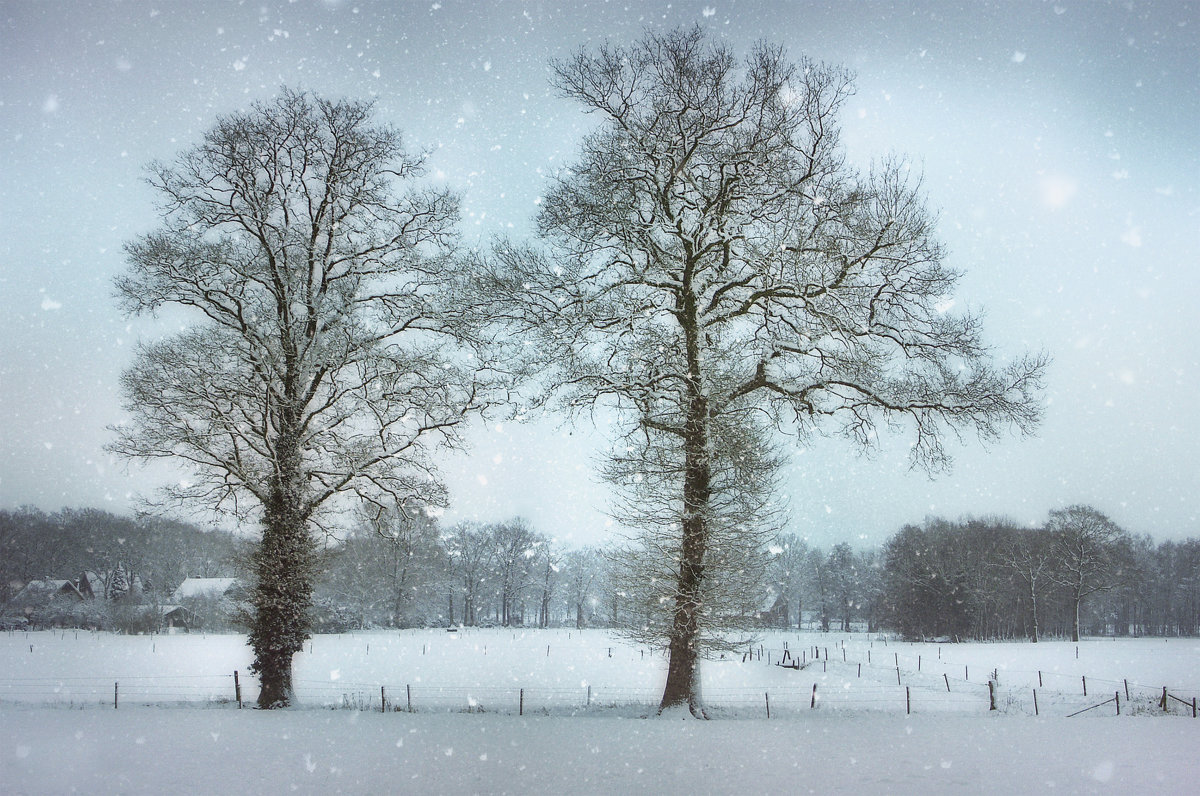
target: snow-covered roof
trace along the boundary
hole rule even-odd
[[[66,594],[83,600],[82,596],[72,581],[61,579],[51,579],[50,578],[29,581],[14,597],[14,601],[37,599],[44,599],[56,594]]]
[[[25,587],[30,590],[56,591],[62,588],[71,581],[63,579],[55,579],[45,578],[47,579],[32,580]]]
[[[176,602],[189,598],[204,597],[219,597],[224,595],[235,583],[237,579],[230,577],[224,578],[187,578],[174,592],[171,599]]]

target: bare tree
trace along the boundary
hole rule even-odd
[[[517,610],[527,589],[534,581],[534,561],[547,541],[534,531],[527,521],[522,518],[516,518],[510,521],[493,524],[490,528],[490,539],[494,552],[494,564],[500,624],[505,627],[524,622],[523,610]]]
[[[830,558],[818,548],[813,548],[808,551],[805,563],[806,589],[810,604],[815,607],[821,631],[826,632],[830,631],[832,609],[834,605],[832,577],[830,571]]]
[[[596,548],[585,547],[568,552],[565,557],[565,584],[568,613],[574,612],[575,628],[581,629],[587,626],[589,617],[594,613],[599,591],[596,587],[597,581],[602,579],[604,563],[602,555]]]
[[[327,603],[351,610],[356,625],[378,624],[391,627],[411,627],[420,625],[440,614],[442,605],[435,595],[444,582],[448,566],[436,521],[417,506],[383,508],[372,505],[363,509],[347,538],[326,551],[329,562],[319,583],[319,594]]]
[[[362,521],[364,526],[382,545],[378,552],[387,572],[385,582],[389,598],[389,622],[396,627],[412,627],[422,618],[414,614],[414,609],[424,601],[424,596],[440,579],[446,568],[445,552],[441,546],[437,521],[423,510],[423,505],[406,505],[382,507],[373,505],[364,507]]]
[[[314,565],[314,533],[343,494],[383,505],[417,501],[436,505],[445,499],[430,455],[431,445],[456,443],[455,426],[480,403],[474,372],[453,356],[454,329],[447,326],[445,293],[457,218],[457,199],[446,191],[401,188],[421,171],[421,159],[406,152],[396,129],[372,123],[370,103],[328,100],[285,89],[277,98],[219,119],[199,144],[168,163],[151,164],[149,182],[161,197],[162,228],[127,244],[129,270],[115,282],[122,308],[133,314],[151,313],[168,304],[192,311],[194,323],[178,333],[141,346],[121,382],[131,422],[117,428],[113,451],[138,460],[168,458],[189,464],[193,479],[167,488],[167,497],[260,518],[263,536],[255,554],[254,619],[250,637],[261,682],[260,707],[278,707],[292,702],[291,660],[308,634]]]
[[[803,611],[806,604],[805,586],[806,580],[805,576],[806,562],[809,548],[807,542],[794,534],[790,533],[779,537],[770,549],[772,554],[770,576],[772,582],[788,603],[790,611],[794,605],[795,627],[800,630],[803,626]]]
[[[957,273],[945,266],[933,223],[906,163],[893,158],[862,174],[847,166],[839,144],[838,113],[852,86],[846,72],[804,59],[794,65],[779,48],[759,45],[740,66],[730,51],[697,28],[647,36],[628,48],[603,46],[552,65],[554,86],[598,118],[598,126],[583,142],[580,157],[547,192],[537,224],[547,250],[501,246],[493,274],[491,317],[508,321],[524,351],[559,356],[536,362],[537,372],[568,410],[611,405],[624,423],[622,444],[641,436],[647,467],[663,456],[681,471],[671,481],[679,542],[663,545],[651,535],[642,552],[671,564],[658,596],[671,605],[672,622],[661,630],[671,658],[660,709],[681,705],[702,714],[696,672],[716,570],[712,566],[714,479],[730,461],[717,458],[723,439],[751,438],[765,445],[768,426],[804,436],[827,428],[862,446],[875,445],[879,424],[906,426],[914,433],[913,462],[934,469],[948,464],[943,438],[951,429],[972,428],[983,438],[994,438],[1011,426],[1028,432],[1038,421],[1042,359],[1019,357],[1003,368],[993,366],[976,317],[949,311]]]
[[[1055,582],[1066,590],[1073,610],[1072,629],[1072,641],[1080,641],[1080,606],[1090,596],[1113,588],[1118,585],[1117,546],[1127,540],[1128,534],[1101,512],[1090,506],[1074,505],[1067,508],[1050,512],[1046,530],[1052,535],[1056,565],[1050,573]]]
[[[857,569],[858,561],[849,543],[842,542],[835,545],[829,553],[827,566],[833,603],[837,609],[837,617],[840,621],[840,631],[849,632],[851,628],[852,617],[861,608],[860,591],[860,577]]]
[[[455,589],[451,591],[450,619],[453,623],[453,593],[458,592],[461,600],[461,623],[469,626],[477,624],[478,618],[477,613],[481,607],[485,585],[492,572],[495,553],[488,530],[478,523],[464,522],[455,526],[444,542],[450,557],[452,578],[455,582]]]
[[[1049,536],[1041,530],[1016,530],[1011,541],[1000,546],[996,553],[999,565],[1011,572],[1022,585],[1030,604],[1031,620],[1030,642],[1038,644],[1041,633],[1039,618],[1039,604],[1045,600],[1046,593],[1054,582],[1052,575],[1056,564],[1055,553]]]
[[[557,543],[547,539],[538,549],[536,560],[537,577],[540,590],[540,598],[538,616],[538,627],[543,628],[549,627],[551,620],[551,611],[552,599],[561,579],[561,568],[564,562],[564,553]]]

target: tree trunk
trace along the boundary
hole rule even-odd
[[[1036,590],[1031,581],[1030,592],[1032,615],[1032,643],[1038,643],[1039,639],[1039,625]]]
[[[668,641],[669,659],[667,678],[659,712],[685,704],[696,718],[706,718],[700,698],[697,667],[704,560],[707,544],[707,512],[711,489],[711,463],[708,434],[708,410],[706,398],[697,392],[689,403],[688,428],[685,445],[681,559],[676,587],[674,615]]]
[[[1075,595],[1073,599],[1073,607],[1072,642],[1079,642],[1080,638],[1080,610],[1081,596]]]
[[[312,575],[315,551],[302,510],[301,459],[296,433],[281,433],[277,443],[278,462],[269,497],[264,506],[263,537],[254,558],[257,583],[253,597],[254,613],[249,641],[255,655],[252,669],[260,678],[259,708],[269,709],[289,706],[295,701],[292,678],[292,659],[310,635],[310,612],[312,604]]]

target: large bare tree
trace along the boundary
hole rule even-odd
[[[291,660],[308,634],[314,563],[314,539],[323,515],[340,503],[366,501],[385,506],[440,503],[445,497],[430,456],[431,445],[456,442],[455,428],[481,401],[475,371],[454,355],[455,330],[445,322],[458,214],[456,197],[445,191],[407,186],[421,171],[421,158],[406,151],[396,129],[372,122],[370,103],[330,100],[286,89],[272,100],[221,118],[199,143],[172,160],[149,166],[149,182],[161,198],[161,228],[127,244],[128,271],[115,282],[121,305],[130,314],[151,313],[168,304],[190,310],[191,324],[177,333],[142,345],[121,380],[130,421],[118,428],[113,450],[137,460],[168,458],[189,465],[192,480],[167,487],[167,497],[259,517],[263,535],[253,561],[256,577],[250,638],[261,683],[260,707],[278,707],[292,702]]]
[[[1127,532],[1098,510],[1087,505],[1073,505],[1066,508],[1050,511],[1046,529],[1051,537],[1051,546],[1055,560],[1049,577],[1066,592],[1072,609],[1072,641],[1080,641],[1080,610],[1083,602],[1093,595],[1110,590],[1119,585],[1121,576],[1120,544],[1129,541]]]
[[[743,63],[697,28],[647,36],[629,47],[601,46],[552,65],[554,87],[594,116],[597,126],[583,141],[579,158],[547,191],[537,223],[544,247],[501,246],[494,269],[496,293],[509,295],[494,317],[510,321],[526,351],[546,355],[537,372],[569,408],[616,406],[624,442],[637,435],[679,471],[668,479],[676,508],[674,541],[650,540],[646,548],[670,556],[671,578],[659,584],[661,601],[670,605],[671,621],[663,633],[671,658],[661,709],[687,704],[698,715],[697,660],[716,572],[710,568],[715,481],[732,463],[721,451],[767,447],[763,429],[771,426],[804,436],[825,428],[864,446],[875,444],[879,424],[904,426],[913,434],[913,462],[936,469],[949,461],[943,442],[948,431],[969,428],[990,439],[1013,427],[1028,432],[1038,421],[1042,359],[1023,357],[995,366],[975,316],[950,311],[957,273],[946,265],[920,190],[902,159],[885,160],[863,174],[848,166],[839,143],[838,115],[852,84],[844,71],[805,59],[793,64],[780,49],[760,44]]]

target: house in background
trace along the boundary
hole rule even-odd
[[[28,582],[9,602],[7,610],[11,613],[22,613],[27,614],[53,600],[62,600],[77,603],[86,599],[72,580],[44,578]]]
[[[763,602],[764,608],[759,611],[757,619],[760,626],[766,628],[774,628],[785,629],[789,628],[789,605],[783,595],[775,594],[773,590],[769,590]]]
[[[219,578],[186,578],[173,593],[170,599],[172,604],[162,606],[164,624],[168,632],[181,627],[186,631],[197,629],[216,630],[226,630],[235,628],[239,605],[245,594],[237,578],[223,577]]]

